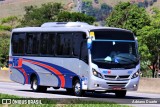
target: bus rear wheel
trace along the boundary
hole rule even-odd
[[[33,91],[38,92],[43,92],[47,91],[47,87],[46,86],[42,86],[38,85],[38,81],[36,77],[34,77],[31,82],[31,87]]]
[[[76,80],[73,85],[73,91],[75,96],[83,96],[85,92],[85,91],[81,89],[81,85],[79,80]]]
[[[126,95],[127,91],[125,90],[118,90],[120,91],[116,91],[115,94],[117,98],[124,98]]]

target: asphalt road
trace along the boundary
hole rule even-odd
[[[0,82],[0,93],[8,94],[13,95],[21,96],[25,97],[42,98],[80,98],[88,100],[104,101],[115,102],[121,104],[132,103],[133,100],[138,100],[142,101],[143,100],[148,99],[152,101],[152,100],[156,100],[160,101],[160,94],[151,94],[147,93],[131,92],[127,92],[127,94],[125,98],[116,98],[114,94],[110,93],[105,94],[89,93],[85,93],[87,94],[83,97],[78,97],[67,94],[65,89],[62,89],[56,90],[52,88],[50,88],[44,93],[38,93],[34,92],[30,89],[30,85],[22,85],[17,83],[9,82]],[[160,103],[158,104],[126,104],[129,105],[139,107],[160,107]],[[152,99],[155,98],[157,99]]]

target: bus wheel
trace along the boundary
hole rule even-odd
[[[78,80],[76,80],[73,85],[73,91],[75,96],[80,96],[84,95],[84,93],[85,91],[81,89],[80,81]]]
[[[116,97],[121,98],[125,97],[126,96],[126,92],[128,91],[125,90],[120,90],[115,92]]]
[[[38,83],[38,81],[36,77],[34,77],[31,82],[31,87],[33,91],[38,92],[45,92],[47,89],[47,87],[43,86],[39,86]]]

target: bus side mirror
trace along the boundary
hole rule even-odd
[[[87,41],[87,48],[90,49],[91,49],[92,45],[92,41],[93,40],[89,39]]]
[[[90,49],[91,49],[92,45],[93,44],[87,43],[87,48]]]

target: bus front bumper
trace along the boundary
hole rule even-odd
[[[93,77],[91,81],[88,85],[88,90],[107,90],[105,91],[110,90],[123,90],[136,91],[138,88],[139,81],[140,77],[136,77],[136,78],[123,81],[117,80],[118,81],[114,80],[114,81],[112,80],[108,81],[110,80],[106,80],[95,77],[94,79]]]

